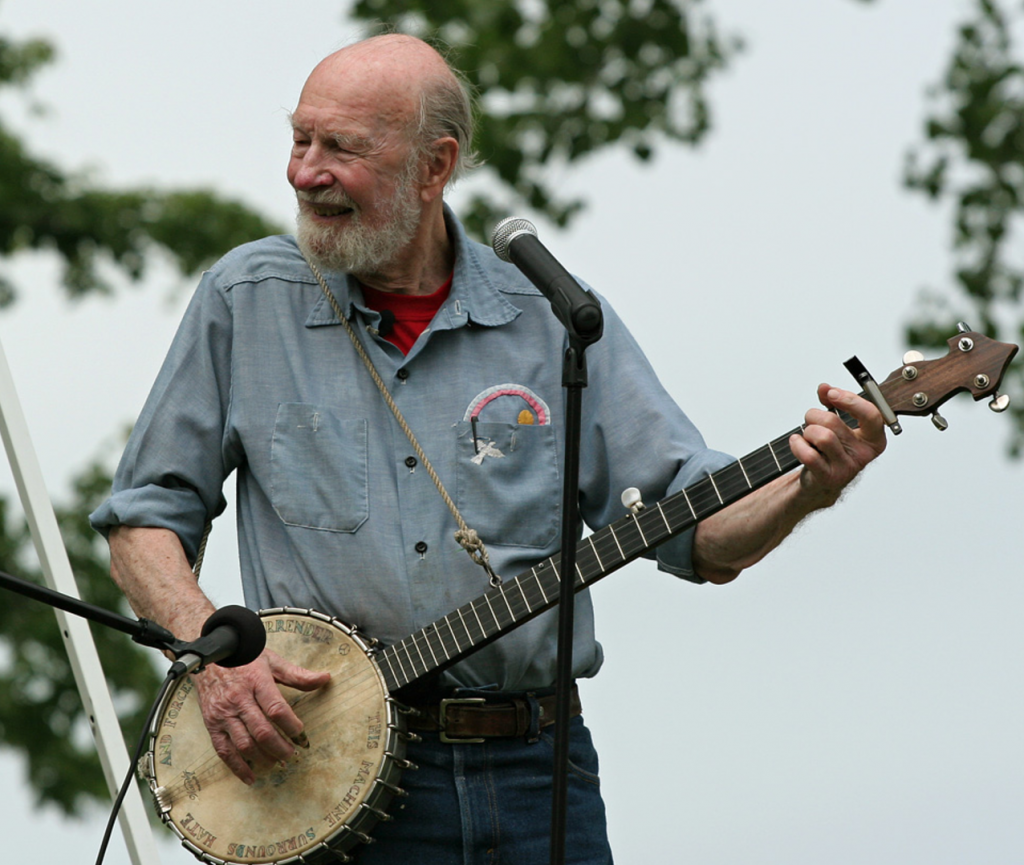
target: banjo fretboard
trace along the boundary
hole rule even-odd
[[[582,539],[577,545],[575,591],[588,586],[735,501],[800,465],[788,445],[789,437],[802,431],[800,426],[652,506],[630,514]],[[560,591],[559,556],[549,558],[381,651],[374,656],[389,689],[393,692],[450,665],[557,604]]]

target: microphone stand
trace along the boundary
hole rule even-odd
[[[574,594],[577,543],[580,446],[582,419],[582,390],[587,384],[585,348],[602,338],[603,314],[600,304],[591,292],[585,290],[550,254],[537,239],[535,227],[527,220],[511,217],[495,226],[491,243],[498,258],[515,264],[550,302],[554,314],[567,330],[568,345],[563,358],[563,388],[566,392],[565,450],[559,590],[558,641],[556,663],[556,698],[550,862],[554,865],[563,865],[565,858],[570,708],[575,601]]]
[[[557,317],[566,326],[569,343],[563,358],[563,388],[566,392],[565,448],[561,538],[558,643],[556,663],[556,703],[550,865],[561,865],[565,862],[570,706],[573,660],[572,655],[575,611],[574,590],[579,509],[578,505],[582,415],[582,389],[587,386],[586,347],[600,339],[603,329],[603,319],[599,303],[595,299],[586,309],[586,315],[576,315],[560,292],[548,296]]]

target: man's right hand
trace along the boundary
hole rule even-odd
[[[294,738],[300,736],[303,726],[279,691],[278,683],[307,692],[326,685],[331,674],[302,669],[268,650],[251,664],[233,669],[211,665],[194,675],[202,714],[217,754],[242,781],[251,785],[256,779],[249,763],[287,761],[295,752]],[[135,613],[156,622],[185,640],[198,638],[205,622],[216,608],[200,589],[180,542],[173,532],[161,528],[120,526],[110,530],[111,576],[125,593]]]
[[[264,762],[281,763],[293,757],[304,725],[277,688],[279,683],[305,692],[325,686],[331,678],[328,671],[314,672],[293,664],[271,650],[266,650],[256,661],[242,667],[224,668],[212,665],[193,675],[203,717],[215,751],[235,775],[248,786],[257,780],[252,767]]]

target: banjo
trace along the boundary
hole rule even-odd
[[[329,684],[312,693],[282,687],[282,692],[304,724],[306,739],[289,762],[254,766],[258,781],[250,788],[237,779],[215,753],[205,728],[191,677],[183,679],[165,696],[149,732],[149,749],[140,766],[162,819],[197,858],[208,863],[307,863],[315,865],[350,861],[353,849],[372,840],[371,833],[378,822],[392,819],[386,809],[405,793],[399,784],[403,770],[413,767],[406,757],[408,709],[399,700],[402,689],[442,670],[559,603],[558,557],[551,557],[394,644],[385,646],[337,619],[315,611],[284,607],[261,611],[268,647],[299,666],[332,673]],[[800,465],[787,444],[797,428],[649,508],[635,502],[624,517],[579,541],[575,591],[590,585],[719,510]],[[912,351],[881,385],[874,383],[855,359],[847,363],[897,432],[896,415],[931,415],[938,428],[946,427],[936,409],[956,393],[967,389],[976,401],[992,395],[991,408],[1002,412],[1009,400],[995,391],[1018,347],[990,339],[961,325],[945,357],[929,361]]]

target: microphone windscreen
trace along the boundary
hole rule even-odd
[[[255,660],[262,652],[266,644],[266,631],[260,617],[250,609],[239,605],[227,605],[217,610],[207,619],[202,629],[202,635],[206,636],[218,627],[227,626],[238,634],[237,646],[228,656],[216,662],[219,666],[228,667],[242,666]]]
[[[510,254],[510,245],[513,239],[519,235],[528,234],[537,237],[537,231],[534,225],[526,219],[515,217],[510,217],[503,220],[496,225],[492,233],[492,248],[500,259],[507,262],[511,261]]]

